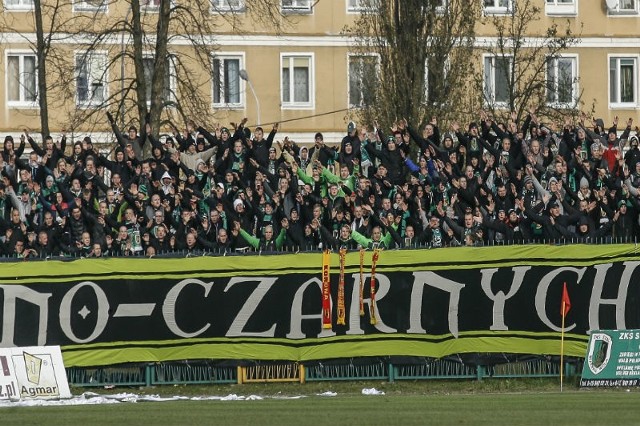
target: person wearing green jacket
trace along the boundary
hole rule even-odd
[[[369,211],[369,216],[372,221],[377,224],[372,228],[371,234],[371,238],[369,238],[357,231],[352,230],[351,234],[351,238],[355,241],[362,247],[368,249],[373,249],[377,248],[386,249],[394,248],[394,242],[401,246],[401,239],[395,230],[392,224],[386,223],[386,219],[381,219],[375,216],[370,206],[362,207]],[[383,226],[386,230],[383,236]]]
[[[356,184],[358,166],[356,163],[354,166],[354,173],[350,174],[349,168],[345,165],[341,165],[339,175],[334,174],[327,168],[322,168],[321,176],[325,179],[326,182],[339,184],[341,187],[346,186],[351,192],[355,190]]]
[[[280,250],[284,243],[286,235],[286,229],[288,226],[288,219],[284,218],[282,221],[282,227],[277,237],[274,239],[274,229],[272,225],[268,225],[263,228],[264,235],[259,238],[250,234],[240,227],[240,223],[236,222],[236,226],[240,234],[256,251],[273,251]]]

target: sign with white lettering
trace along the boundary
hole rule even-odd
[[[583,368],[582,376],[580,384],[585,387],[640,386],[640,329],[628,329],[626,330],[598,330],[591,333]]]
[[[376,322],[370,324],[370,252],[365,263],[364,316],[360,316],[360,294],[359,253],[347,253],[344,280],[345,325],[336,325],[338,274],[331,274],[332,328],[322,328],[322,254],[260,256],[203,257],[186,259],[86,259],[70,262],[34,262],[18,276],[10,275],[26,263],[0,269],[0,292],[3,305],[0,346],[61,345],[66,366],[93,366],[132,362],[152,362],[186,359],[271,359],[301,361],[346,357],[403,355],[410,356],[440,357],[457,353],[517,353],[554,355],[560,353],[560,303],[563,282],[567,283],[572,302],[565,326],[565,355],[583,357],[586,350],[589,329],[640,327],[640,264],[632,246],[595,246],[571,247],[525,246],[438,250],[382,251],[376,271]],[[339,255],[333,253],[331,262],[337,264]]]

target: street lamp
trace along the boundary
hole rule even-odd
[[[261,119],[260,104],[257,96],[251,81],[249,78],[247,71],[244,69],[240,69],[239,74],[240,78],[248,83],[255,100],[257,109],[257,123],[258,125],[262,124]]]

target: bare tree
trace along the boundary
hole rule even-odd
[[[107,59],[102,75],[97,77],[102,85],[115,87],[120,83],[120,90],[107,93],[103,98],[92,96],[92,108],[76,109],[71,116],[71,123],[104,123],[104,110],[118,109],[121,126],[137,122],[141,127],[148,119],[156,136],[163,124],[180,127],[192,116],[205,125],[214,115],[211,106],[211,92],[213,65],[212,54],[217,49],[216,36],[223,25],[236,34],[247,31],[241,25],[249,15],[254,24],[266,24],[278,33],[284,24],[280,17],[280,2],[276,0],[255,0],[247,3],[247,10],[237,10],[232,7],[236,2],[228,2],[229,8],[220,9],[219,3],[208,0],[159,0],[153,8],[148,0],[128,0],[129,7],[125,16],[118,20],[96,20],[93,26],[84,28],[81,34],[89,42],[86,46],[84,57],[76,58],[76,79],[80,67],[95,52],[108,50]],[[120,45],[114,44],[113,39],[120,39]]]
[[[278,33],[288,24],[281,16],[280,0],[253,0],[249,2],[198,0],[99,0],[80,2],[73,0],[35,0],[31,19],[24,20],[24,14],[5,13],[0,19],[0,26],[5,34],[17,34],[36,56],[35,67],[31,72],[37,76],[29,79],[37,88],[29,88],[29,98],[38,101],[39,110],[32,110],[39,115],[43,137],[49,134],[51,108],[56,110],[57,126],[71,130],[80,129],[87,132],[105,128],[105,111],[117,112],[119,123],[123,127],[133,124],[143,125],[148,118],[156,135],[164,123],[183,127],[187,118],[195,118],[204,124],[213,119],[211,96],[213,63],[212,54],[217,50],[216,37],[222,30],[235,34],[248,32],[246,23],[250,21],[253,27],[263,25]]]
[[[570,21],[555,21],[538,36],[531,36],[539,33],[543,11],[536,1],[529,0],[518,0],[506,15],[497,15],[486,18],[495,29],[496,41],[485,49],[486,53],[483,57],[483,73],[475,74],[477,89],[477,93],[483,93],[482,100],[484,107],[490,110],[496,117],[507,118],[513,111],[518,122],[531,110],[539,116],[556,117],[568,114],[575,114],[580,107],[580,94],[575,92],[577,80],[576,73],[572,67],[575,62],[570,59],[563,59],[562,54],[579,42],[579,34],[575,34]]]
[[[474,61],[472,56],[476,21],[479,16],[479,3],[462,0],[370,0],[366,5],[369,13],[364,13],[345,31],[356,39],[356,50],[362,54],[375,54],[379,59],[379,67],[375,69],[376,75],[362,75],[362,92],[374,94],[358,113],[367,123],[377,118],[381,123],[390,124],[403,116],[415,124],[428,122],[433,115],[445,120],[453,116],[459,117],[470,113],[473,100],[468,94],[470,87],[469,75],[473,69]]]
[[[12,44],[23,44],[33,53],[35,60],[23,58],[23,64],[19,63],[18,57],[10,54],[4,57],[10,62],[9,67],[13,69],[9,74],[9,91],[15,91],[14,100],[37,103],[38,109],[23,109],[22,113],[38,115],[40,124],[40,132],[43,138],[50,134],[49,110],[62,107],[65,102],[58,89],[67,81],[72,74],[68,67],[68,59],[66,51],[60,47],[68,35],[67,29],[75,26],[76,17],[68,13],[73,6],[72,0],[62,0],[48,1],[34,0],[34,9],[29,13],[23,12],[19,14],[3,13],[0,19],[0,31],[6,34],[15,34],[19,39]],[[15,28],[27,28],[26,32],[16,32]]]

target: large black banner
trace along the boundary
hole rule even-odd
[[[306,360],[350,356],[404,355],[439,356],[464,352],[500,352],[546,354],[559,354],[561,284],[567,282],[572,306],[566,320],[565,355],[584,356],[588,330],[640,328],[640,263],[632,259],[583,266],[553,265],[556,260],[533,261],[531,265],[500,266],[505,260],[479,260],[445,270],[436,262],[421,266],[415,251],[412,263],[405,252],[383,252],[376,276],[376,322],[371,325],[368,269],[364,279],[364,316],[360,316],[360,273],[354,262],[348,266],[345,281],[346,325],[336,325],[337,267],[332,270],[333,329],[322,329],[320,255],[306,255],[301,263],[299,255],[226,259],[212,258],[149,261],[144,259],[129,262],[123,272],[117,259],[62,263],[58,274],[37,273],[4,280],[0,288],[2,312],[2,346],[62,345],[67,365],[100,365],[118,362],[200,358],[267,359]],[[181,272],[175,262],[189,267]],[[75,273],[72,265],[81,266]]]

